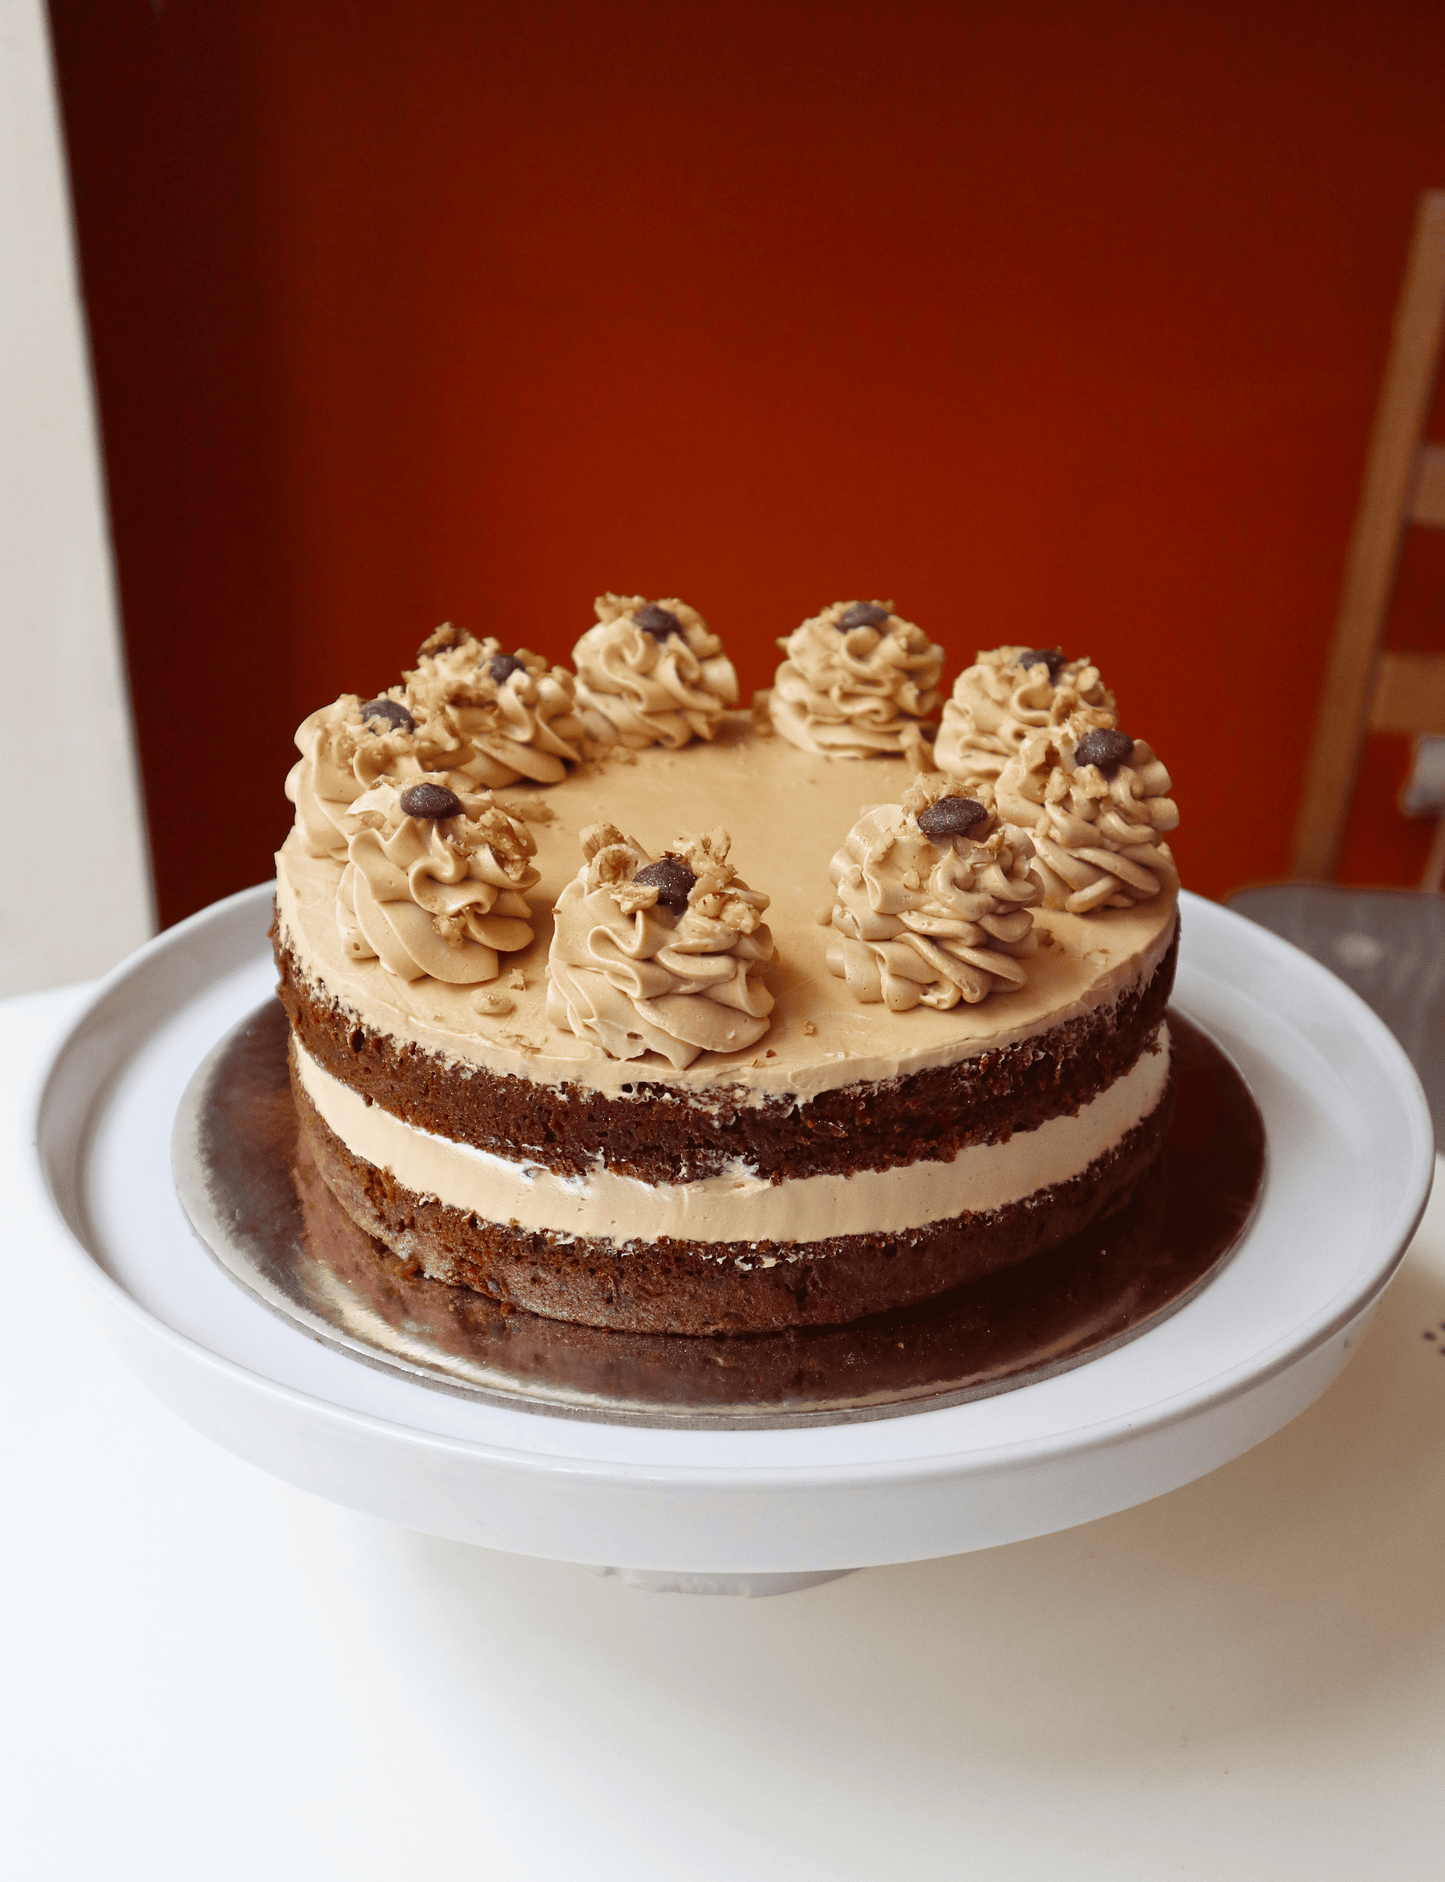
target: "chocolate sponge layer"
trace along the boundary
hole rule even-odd
[[[811,1325],[837,1325],[934,1296],[967,1281],[1028,1260],[1125,1201],[1161,1150],[1174,1107],[1174,1076],[1156,1108],[1115,1146],[1077,1176],[996,1211],[963,1214],[902,1235],[860,1233],[807,1243],[703,1243],[665,1239],[650,1243],[561,1238],[481,1218],[406,1189],[389,1173],[352,1154],[317,1112],[294,1074],[292,1081],[300,1124],[322,1178],[357,1226],[433,1280],[460,1285],[547,1318],[618,1330],[688,1334],[742,1333]]]
[[[1155,1037],[1172,991],[1179,933],[1150,980],[1108,1004],[1004,1049],[886,1081],[864,1082],[825,1091],[803,1103],[786,1097],[749,1103],[747,1094],[714,1087],[700,1094],[650,1082],[641,1068],[630,1094],[614,1098],[571,1083],[552,1085],[463,1065],[366,1027],[301,975],[283,936],[273,927],[280,987],[293,1030],[312,1058],[336,1078],[405,1122],[504,1157],[523,1158],[568,1175],[583,1174],[600,1159],[609,1169],[652,1183],[687,1181],[723,1173],[741,1163],[772,1179],[900,1167],[922,1159],[950,1160],[967,1145],[999,1142],[1057,1116],[1073,1114],[1126,1072]]]

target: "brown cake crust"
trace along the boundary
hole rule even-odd
[[[1174,1075],[1152,1113],[1079,1175],[994,1211],[968,1213],[901,1234],[856,1234],[810,1243],[703,1243],[666,1239],[645,1243],[563,1238],[488,1221],[404,1188],[391,1174],[352,1154],[319,1115],[297,1078],[292,1052],[292,1084],[300,1125],[322,1177],[356,1225],[434,1280],[461,1285],[547,1318],[636,1332],[706,1334],[767,1331],[806,1325],[842,1325],[869,1314],[927,1298],[1040,1253],[1126,1200],[1162,1147],[1173,1111]]]
[[[1128,1071],[1157,1035],[1172,990],[1178,946],[1178,922],[1168,950],[1151,978],[1118,998],[1036,1036],[954,1063],[883,1081],[834,1087],[803,1102],[719,1088],[698,1094],[650,1081],[640,1072],[629,1094],[618,1099],[574,1083],[552,1085],[459,1064],[369,1028],[306,982],[277,923],[271,931],[279,973],[279,991],[296,1037],[322,1069],[403,1121],[499,1155],[577,1176],[603,1160],[609,1169],[651,1183],[678,1183],[720,1174],[740,1163],[771,1179],[904,1167],[919,1160],[950,1160],[966,1146],[1000,1142],[1060,1115],[1072,1115]]]

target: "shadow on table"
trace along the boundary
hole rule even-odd
[[[1445,1622],[1445,1282],[1421,1260],[1401,1272],[1354,1361],[1322,1401],[1263,1446],[1203,1480],[1139,1508],[1065,1533],[963,1557],[862,1573],[807,1593],[763,1601],[645,1594],[562,1565],[531,1562],[396,1532],[418,1595],[413,1650],[445,1653],[458,1679],[475,1682],[478,1703],[542,1708],[551,1735],[633,1734],[636,1749],[698,1727],[700,1689],[709,1733],[758,1750],[775,1742],[808,1767],[836,1754],[913,1767],[907,1783],[960,1767],[1066,1758],[1070,1766],[1148,1755],[1164,1737],[1225,1745],[1250,1732],[1306,1734],[1337,1712],[1393,1711],[1411,1686],[1434,1679]]]

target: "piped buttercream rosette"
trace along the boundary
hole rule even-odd
[[[550,1022],[623,1061],[654,1050],[680,1070],[704,1051],[729,1052],[753,1046],[768,1029],[773,1001],[759,974],[774,953],[771,933],[761,918],[770,898],[743,883],[728,860],[730,840],[725,830],[680,841],[659,859],[607,822],[581,831],[585,865],[558,898],[548,969],[547,1012]]]
[[[453,984],[479,984],[497,977],[500,955],[529,946],[534,936],[525,894],[539,879],[530,861],[536,847],[527,829],[507,816],[488,794],[458,794],[437,777],[419,779],[399,789],[395,781],[383,780],[354,802],[350,811],[360,826],[349,839],[346,864],[336,895],[337,922],[347,956],[357,961],[379,957],[384,969],[406,982],[429,976]]]
[[[1026,835],[999,822],[988,786],[972,794],[936,773],[918,778],[899,803],[874,806],[862,815],[829,865],[836,897],[829,920],[837,935],[827,949],[827,965],[863,1003],[880,1001],[899,1013],[921,1004],[940,1009],[981,1002],[993,993],[1018,990],[1026,984],[1025,958],[1037,948],[1031,907],[1040,900],[1040,884],[1031,872],[1032,845]]]
[[[353,804],[383,776],[402,783],[429,774],[466,788],[468,780],[453,773],[448,760],[465,755],[458,740],[450,740],[451,750],[445,753],[407,704],[402,689],[396,688],[364,703],[357,694],[347,695],[309,715],[296,732],[295,742],[302,755],[288,775],[284,790],[296,809],[295,824],[302,852],[313,857],[344,857],[350,835],[359,827],[351,815]]]
[[[908,754],[917,769],[929,768],[923,727],[937,710],[944,651],[914,624],[893,613],[891,602],[836,602],[778,642],[786,657],[777,669],[770,699],[770,718],[777,732],[804,751],[841,759],[860,759],[879,754]]]
[[[295,735],[301,757],[288,776],[285,791],[295,805],[298,836],[306,855],[342,857],[355,826],[350,814],[353,803],[383,777],[401,784],[428,775],[464,792],[513,784],[523,778],[539,783],[557,783],[580,758],[584,731],[576,715],[573,674],[524,648],[508,655],[495,638],[479,639],[449,625],[437,630],[418,652],[417,666],[405,674],[404,682],[366,702],[353,693],[308,716]]]
[[[1169,773],[1146,742],[1113,728],[1096,728],[1076,716],[1061,726],[1031,732],[1000,775],[997,794],[1000,813],[1029,831],[1035,851],[1034,868],[1044,887],[1043,906],[1084,915],[1099,907],[1131,907],[1178,883],[1178,872],[1165,834],[1179,826]]]
[[[573,648],[579,710],[588,732],[599,741],[639,750],[656,743],[677,750],[694,738],[711,740],[724,709],[738,704],[737,675],[719,640],[696,610],[675,597],[658,602],[606,593],[596,599],[597,625],[586,631]]]
[[[522,647],[508,654],[495,637],[480,639],[448,625],[438,630],[418,650],[417,666],[406,674],[405,701],[419,720],[422,738],[445,764],[471,781],[472,787],[499,787],[524,779],[546,784],[559,782],[580,758],[584,731],[576,711],[575,678],[571,672]]]
[[[944,710],[933,752],[937,769],[967,782],[996,781],[1029,734],[1072,721],[1084,730],[1117,726],[1116,702],[1089,658],[1066,659],[1060,649],[1033,649],[1009,645],[978,654],[975,664],[960,674]]]

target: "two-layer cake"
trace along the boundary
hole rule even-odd
[[[1161,1146],[1173,1099],[1165,1012],[1177,946],[1176,881],[1164,834],[1176,820],[1167,775],[1147,746],[1126,736],[1096,669],[1051,650],[997,649],[961,675],[930,748],[943,651],[881,603],[837,604],[789,637],[774,694],[743,715],[722,645],[682,603],[607,596],[568,669],[443,630],[401,684],[369,702],[351,694],[306,722],[290,783],[297,821],[278,858],[276,949],[293,1035],[293,1090],[323,1178],[359,1225],[425,1273],[551,1317],[635,1330],[702,1334],[847,1322],[1029,1258],[1125,1200]]]

